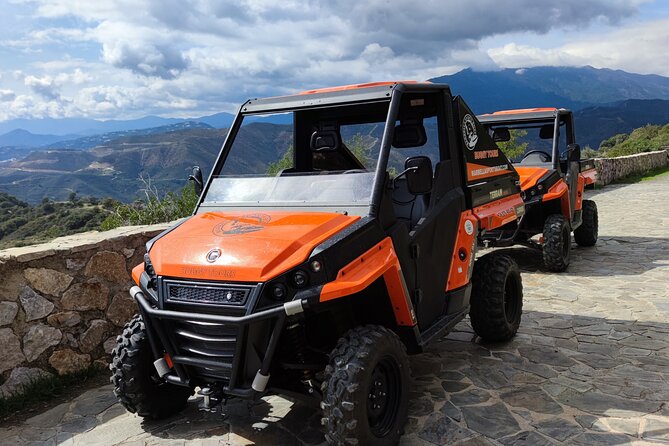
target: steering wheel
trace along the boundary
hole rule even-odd
[[[531,150],[524,155],[521,161],[526,159],[529,156],[533,154],[538,154],[545,155],[541,157],[544,162],[549,162],[553,159],[552,158],[550,154],[544,151],[540,150]]]

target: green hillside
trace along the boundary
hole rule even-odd
[[[0,192],[0,249],[39,243],[61,236],[81,232],[99,229],[101,223],[111,212],[117,204],[114,200],[108,199],[99,202],[94,198],[78,199],[74,194],[68,202],[54,202],[46,199],[40,204],[33,206],[7,194]]]
[[[599,156],[604,157],[616,157],[654,151],[669,147],[669,123],[663,126],[657,125],[647,125],[636,129],[628,134],[624,133],[618,134],[607,139],[602,142],[599,148]]]

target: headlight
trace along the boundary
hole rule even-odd
[[[292,280],[294,285],[298,288],[302,288],[308,285],[309,279],[308,281],[308,276],[306,272],[301,270],[299,270],[294,273]]]
[[[284,284],[277,284],[273,286],[272,291],[272,297],[276,300],[281,301],[285,300],[285,299],[287,295],[287,290]]]

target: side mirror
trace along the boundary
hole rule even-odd
[[[509,131],[508,127],[502,127],[494,129],[493,134],[493,138],[494,142],[505,142],[510,141],[511,137],[510,131]]]
[[[194,166],[192,169],[192,173],[188,179],[194,183],[196,192],[198,196],[202,193],[203,189],[203,177],[201,169],[199,166]]]
[[[573,162],[577,162],[581,160],[581,152],[580,145],[578,144],[569,144],[567,150],[567,157],[568,161]]]
[[[426,156],[415,156],[407,159],[405,163],[407,186],[410,193],[416,195],[422,195],[428,193],[432,190],[432,183],[433,177],[432,164],[430,158]]]

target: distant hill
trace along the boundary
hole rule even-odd
[[[200,165],[207,176],[228,130],[199,125],[174,131],[157,133],[145,132],[131,133],[86,150],[74,149],[55,149],[36,151],[19,160],[0,163],[0,189],[29,203],[38,203],[45,196],[57,200],[64,200],[72,190],[81,195],[91,195],[99,197],[112,197],[124,202],[130,202],[141,196],[142,183],[139,176],[147,179],[162,192],[178,190],[185,185],[192,165]],[[246,134],[262,141],[264,147],[274,147],[275,153],[284,153],[289,143],[287,136],[291,126],[258,122],[249,124]],[[265,151],[245,159],[254,159],[263,166],[270,162]],[[242,169],[241,161],[231,157],[230,162],[231,169]],[[250,144],[246,150],[254,150]]]
[[[141,129],[112,132],[89,136],[81,137],[73,139],[63,140],[47,145],[46,148],[57,149],[87,149],[107,144],[108,142],[124,138],[139,136],[139,137],[173,132],[190,129],[210,129],[213,127],[203,122],[193,121],[185,121],[178,123],[145,129]]]
[[[25,130],[34,134],[46,134],[60,136],[66,136],[70,139],[77,137],[107,133],[146,129],[171,125],[191,121],[200,122],[217,128],[228,127],[234,118],[232,114],[223,112],[208,116],[184,118],[166,118],[155,116],[151,116],[130,120],[108,120],[104,121],[86,118],[51,118],[29,119],[25,118],[8,120],[0,122],[0,135],[19,129]]]
[[[601,142],[609,137],[622,133],[629,133],[633,130],[648,124],[662,125],[669,123],[669,100],[654,99],[656,100],[629,100],[607,105],[589,107],[575,112],[576,133],[577,139],[582,147],[588,145],[594,149],[598,149]]]
[[[601,69],[587,67],[543,67],[512,69],[505,69],[497,71],[483,72],[466,69],[454,74],[431,79],[432,82],[445,83],[449,84],[454,95],[461,95],[477,114],[492,112],[503,109],[553,106],[577,110],[597,105],[608,104],[630,99],[669,99],[669,78],[656,75],[643,75],[630,73],[619,70]]]
[[[50,144],[67,139],[72,138],[70,135],[52,135],[34,134],[28,131],[21,129],[16,129],[7,133],[0,135],[0,147],[36,147]]]

